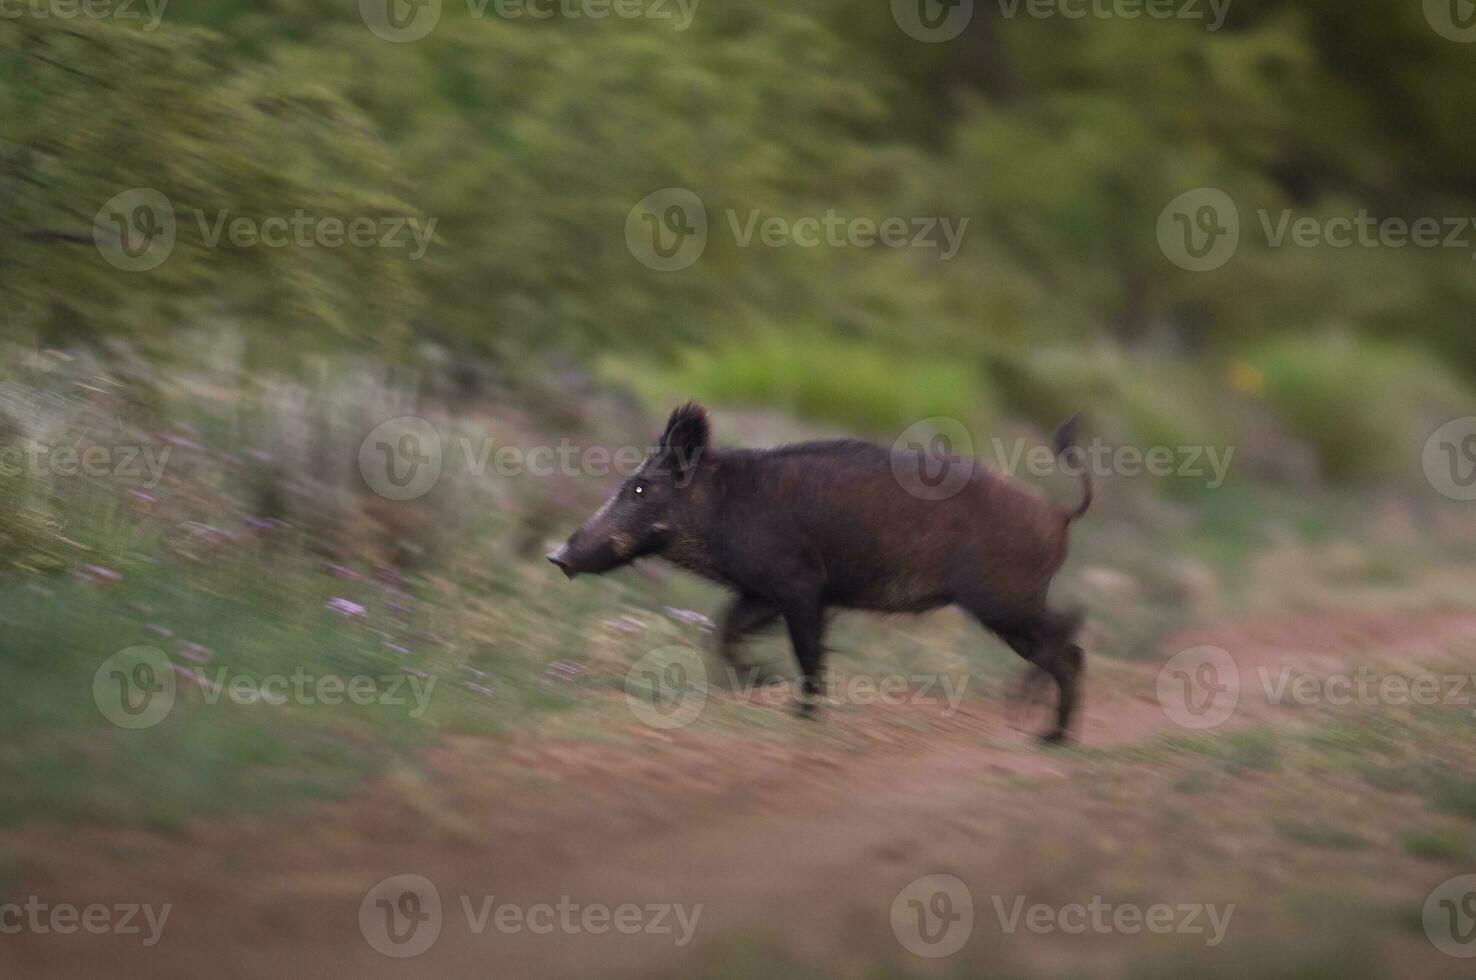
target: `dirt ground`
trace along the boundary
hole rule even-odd
[[[632,723],[605,741],[548,739],[532,733],[444,742],[419,769],[398,768],[355,797],[288,819],[197,820],[182,833],[23,830],[10,841],[25,857],[26,876],[12,892],[71,902],[171,904],[170,917],[157,945],[145,948],[139,935],[34,934],[0,936],[7,976],[686,976],[812,968],[831,976],[873,975],[878,966],[921,975],[1136,975],[1162,962],[1235,964],[1270,943],[1307,941],[1283,928],[1281,892],[1323,903],[1415,907],[1449,871],[1418,861],[1394,846],[1352,852],[1298,848],[1264,831],[1255,815],[1260,800],[1285,798],[1275,773],[1244,772],[1233,789],[1175,801],[1169,787],[1180,775],[1153,753],[1162,736],[1184,735],[1155,700],[1155,668],[1093,660],[1080,751],[1051,750],[1011,725],[996,698],[967,697],[956,715],[931,705],[836,707],[819,724],[797,721],[755,732],[660,731]],[[1241,670],[1289,664],[1316,675],[1374,658],[1421,657],[1476,640],[1476,614],[1418,615],[1339,615],[1247,622],[1170,638],[1166,650],[1209,643],[1231,650]],[[1004,929],[1002,915],[1019,897],[1058,905],[1078,901],[1237,903],[1223,946],[1210,948],[1202,935],[1041,934]],[[932,873],[958,876],[973,896],[973,930],[959,953],[934,959],[908,952],[894,927],[893,906],[908,883]],[[386,877],[421,875],[435,890],[394,906],[411,916],[440,901],[439,932],[415,957],[386,957],[366,938],[384,909],[365,896]],[[1366,934],[1351,911],[1344,923],[1362,965],[1404,976],[1453,976],[1464,962],[1441,955],[1416,931]],[[522,909],[562,900],[574,907],[639,905],[643,931],[501,928],[474,913],[509,902]],[[1251,728],[1299,724],[1293,709],[1270,706],[1250,684],[1233,719],[1203,736],[1225,740]],[[1369,824],[1371,834],[1416,818],[1419,802],[1395,797]],[[1317,795],[1365,807],[1371,791],[1330,778]],[[658,924],[646,906],[674,904],[700,910],[686,938],[675,912]],[[1328,933],[1339,943],[1340,916],[1332,915]]]

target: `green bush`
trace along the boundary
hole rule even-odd
[[[1287,429],[1316,449],[1326,475],[1337,478],[1384,478],[1418,469],[1418,452],[1435,426],[1461,412],[1471,401],[1471,393],[1454,376],[1422,351],[1342,334],[1310,338],[1288,338],[1263,345],[1246,360],[1257,371],[1261,398],[1278,414]]]
[[[878,346],[852,343],[824,336],[765,330],[751,336],[735,337],[709,348],[684,350],[669,368],[608,359],[605,373],[664,403],[674,391],[722,405],[746,405],[790,412],[863,432],[894,433],[921,419],[942,415],[984,425],[995,417],[995,405],[978,372],[969,363],[895,353]]]
[[[1113,345],[1100,344],[1088,351],[1065,347],[1031,348],[997,355],[991,367],[1007,406],[1048,431],[1078,409],[1085,410],[1087,423],[1081,435],[1144,447],[1234,444],[1235,424],[1216,408],[1220,400],[1206,378],[1204,369],[1190,362],[1148,354],[1130,354]]]

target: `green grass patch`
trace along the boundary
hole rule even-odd
[[[1409,472],[1410,448],[1422,445],[1432,425],[1461,414],[1472,398],[1469,389],[1429,356],[1408,347],[1344,335],[1281,338],[1255,351],[1248,360],[1262,376],[1264,401],[1278,413],[1290,431],[1316,448],[1326,471],[1335,478],[1390,477]]]
[[[1296,843],[1325,848],[1348,850],[1366,847],[1369,842],[1359,835],[1340,827],[1325,823],[1313,823],[1292,819],[1277,820],[1275,825],[1278,832],[1283,838]]]
[[[1414,856],[1432,860],[1455,861],[1465,861],[1471,853],[1468,833],[1450,828],[1444,828],[1439,830],[1408,833],[1401,839],[1406,852]]]
[[[665,405],[675,390],[725,406],[756,406],[829,422],[863,433],[896,432],[924,418],[943,415],[969,424],[986,423],[995,417],[995,405],[979,371],[966,361],[901,353],[872,344],[797,331],[769,329],[721,340],[706,348],[687,348],[668,366],[606,358],[601,373],[634,388],[652,402]]]

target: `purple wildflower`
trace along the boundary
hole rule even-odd
[[[347,617],[354,617],[364,615],[365,607],[348,599],[340,597],[333,597],[326,604],[325,608],[340,615]]]
[[[683,609],[667,606],[664,611],[672,618],[688,625],[694,625],[705,631],[712,631],[715,627],[713,621],[706,615],[693,610]]]
[[[633,616],[623,615],[612,620],[607,621],[608,625],[621,632],[633,634],[643,632],[646,628],[645,623]]]
[[[182,436],[172,435],[165,435],[165,441],[176,447],[194,451],[204,451],[205,447],[198,443]]]
[[[548,667],[546,672],[560,680],[571,682],[577,681],[586,668],[581,665],[565,660],[553,661]]]
[[[209,648],[194,642],[185,642],[179,651],[180,655],[196,663],[205,663],[214,655]]]

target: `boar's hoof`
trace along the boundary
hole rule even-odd
[[[819,720],[819,703],[817,699],[807,698],[802,697],[794,702],[793,709],[795,717],[808,720]]]
[[[1040,735],[1038,739],[1042,744],[1051,745],[1067,745],[1071,744],[1072,739],[1065,730],[1058,729]]]

